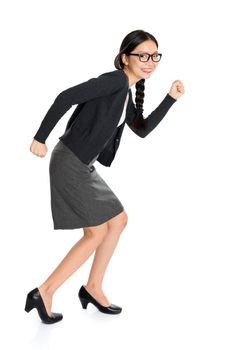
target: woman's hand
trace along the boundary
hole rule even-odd
[[[183,95],[185,91],[183,84],[180,80],[175,80],[172,84],[171,89],[170,87],[169,95],[173,97],[175,99],[177,99]]]
[[[41,157],[45,157],[46,153],[47,153],[48,149],[46,145],[46,144],[40,142],[34,139],[33,140],[30,147],[30,151],[37,156]]]

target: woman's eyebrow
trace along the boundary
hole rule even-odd
[[[138,53],[147,53],[147,54],[149,53],[145,51],[141,51]],[[154,54],[159,52],[157,51],[153,52],[155,53],[151,53]]]

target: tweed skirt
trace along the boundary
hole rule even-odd
[[[50,185],[51,203],[51,207],[54,229],[73,229],[99,225],[116,216],[124,210],[123,205],[111,189],[99,174],[92,162],[87,165],[80,160],[60,139],[52,151],[49,166]]]

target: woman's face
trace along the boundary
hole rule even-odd
[[[149,78],[152,73],[153,73],[159,62],[154,62],[151,57],[147,62],[141,62],[138,57],[139,56],[126,56],[124,53],[122,56],[123,63],[125,64],[124,68],[124,71],[129,73],[132,77],[134,76],[136,81]],[[152,40],[146,40],[134,48],[131,52],[132,53],[146,53],[153,54],[158,52],[156,43]]]

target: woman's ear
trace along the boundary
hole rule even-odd
[[[128,60],[126,54],[122,54],[122,56],[121,54],[122,62],[126,65],[128,65]]]

